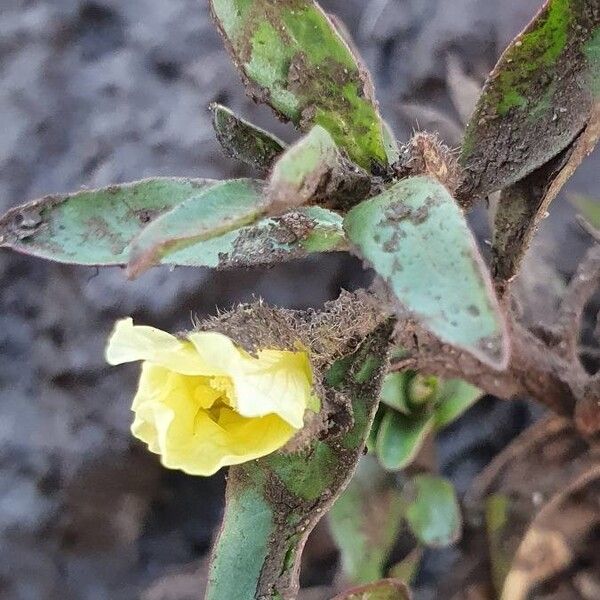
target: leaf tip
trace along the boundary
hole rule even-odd
[[[503,318],[501,316],[501,327],[500,332],[495,335],[482,338],[474,348],[470,349],[474,356],[482,362],[497,371],[503,371],[507,369],[509,364],[511,351],[508,332]]]

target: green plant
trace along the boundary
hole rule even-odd
[[[432,135],[421,133],[399,147],[379,113],[369,73],[331,20],[313,0],[212,0],[210,5],[217,26],[252,98],[270,105],[279,117],[294,124],[303,134],[291,147],[219,105],[212,105],[215,132],[227,155],[249,164],[266,177],[219,182],[202,179],[157,178],[62,196],[49,196],[13,209],[0,218],[0,246],[71,265],[124,266],[131,278],[158,264],[231,268],[284,262],[319,252],[352,252],[372,268],[379,280],[371,290],[344,295],[321,311],[292,312],[255,303],[197,324],[197,330],[227,337],[245,368],[210,366],[191,335],[178,340],[156,331],[157,353],[138,356],[160,371],[160,389],[187,389],[169,411],[190,410],[187,386],[204,385],[202,410],[218,423],[229,414],[233,441],[222,459],[230,467],[224,523],[214,551],[207,597],[214,600],[287,599],[297,596],[300,559],[308,533],[332,506],[331,524],[351,580],[368,584],[385,576],[393,543],[404,526],[417,541],[410,568],[401,564],[391,570],[396,575],[413,571],[423,547],[452,544],[460,535],[461,515],[452,485],[437,475],[435,459],[419,463],[438,431],[455,420],[485,392],[509,399],[524,393],[574,421],[585,437],[600,433],[599,379],[587,375],[579,362],[576,337],[583,307],[600,278],[597,248],[583,264],[565,299],[555,331],[538,335],[520,324],[511,309],[511,285],[536,228],[561,187],[597,142],[600,131],[600,8],[595,0],[549,0],[527,29],[511,43],[486,83],[457,158]],[[306,401],[303,425],[291,428],[277,452],[251,453],[245,419],[262,419],[260,386],[253,412],[235,405],[240,383],[255,367],[254,359],[275,350],[281,356],[307,354],[310,366],[306,375],[319,399],[314,405]],[[491,268],[487,267],[464,215],[477,199],[500,191],[494,226]],[[397,579],[348,592],[344,598],[397,598],[407,593]],[[161,436],[173,421],[153,409],[143,422],[151,449],[162,455]],[[364,462],[345,492],[367,443],[380,462]],[[288,386],[298,372],[284,366],[274,386]],[[193,430],[195,417],[187,416],[182,425]]]

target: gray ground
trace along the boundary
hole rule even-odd
[[[61,599],[118,600],[198,597],[196,592],[183,593],[189,579],[178,575],[178,596],[167,595],[162,577],[194,567],[209,546],[221,508],[222,479],[198,480],[166,472],[128,436],[129,405],[135,382],[135,368],[106,369],[102,356],[105,340],[114,320],[124,315],[170,330],[187,326],[191,312],[205,314],[258,294],[273,303],[293,307],[315,306],[363,280],[359,264],[345,257],[326,257],[274,269],[216,274],[201,270],[154,270],[132,284],[117,270],[103,271],[55,265],[0,251],[0,597],[15,600]],[[38,196],[157,175],[225,177],[247,173],[221,155],[213,138],[206,106],[215,98],[290,139],[294,134],[244,97],[239,81],[207,16],[206,3],[195,0],[100,0],[6,0],[0,4],[0,210]],[[384,114],[404,141],[413,127],[435,128],[454,145],[460,136],[459,114],[470,104],[468,94],[453,107],[447,80],[448,55],[458,57],[458,66],[480,80],[502,48],[535,11],[538,1],[456,0],[333,0],[322,3],[344,19],[375,75]],[[489,401],[479,406],[443,440],[441,454],[446,470],[463,490],[475,472],[531,417],[523,405],[499,405]],[[538,254],[545,260],[532,262],[532,290],[554,276],[554,261],[562,274],[571,272],[584,242],[564,201],[547,223]],[[423,598],[457,555],[447,551],[430,559],[421,578]],[[591,158],[570,186],[573,190],[594,193],[596,159]],[[306,583],[325,583],[332,571],[308,565]],[[334,566],[335,557],[324,542],[319,563]]]

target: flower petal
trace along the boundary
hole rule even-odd
[[[218,376],[230,376],[233,369],[242,356],[247,355],[244,351],[238,348],[231,339],[224,335],[216,332],[211,332],[203,331],[201,332],[191,332],[187,337],[194,347],[199,359],[208,368],[212,370],[211,374]]]
[[[162,464],[169,468],[180,469],[190,474],[208,476],[225,466],[243,463],[269,454],[283,446],[297,431],[276,414],[258,418],[245,418],[226,406],[219,409],[217,420],[206,408],[207,403],[211,406],[217,393],[200,382],[201,393],[214,394],[198,402],[198,382],[201,378],[182,375],[146,361],[142,367],[139,387],[132,406],[135,416],[131,430],[134,436],[146,443],[150,451],[160,455]]]
[[[117,322],[106,349],[106,359],[109,364],[114,365],[141,360],[146,360],[169,369],[177,373],[189,375],[217,375],[222,373],[216,372],[203,362],[192,344],[185,340],[181,340],[170,334],[155,328],[146,326],[134,326],[132,318],[127,318]]]
[[[177,446],[169,444],[166,451],[161,454],[161,462],[166,467],[180,469],[189,474],[207,476],[214,474],[222,467],[244,463],[267,455],[282,447],[295,434],[295,430],[275,414],[260,418],[246,419],[230,409],[224,408],[218,423],[212,420],[206,411],[202,411],[197,415],[195,423],[195,433],[186,445]]]
[[[258,353],[258,358],[241,357],[232,376],[236,392],[236,410],[245,417],[259,417],[269,414],[276,414],[296,429],[300,429],[303,425],[305,409],[312,403],[312,374],[307,353],[272,350],[263,350]]]

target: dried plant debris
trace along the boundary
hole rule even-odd
[[[518,549],[502,591],[502,600],[532,600],[546,597],[550,594],[562,600],[596,600],[600,593],[600,488],[600,465],[598,461],[595,466],[567,487],[560,490],[550,502],[545,505],[533,521]]]
[[[480,564],[476,568],[489,573],[499,594],[519,547],[530,525],[536,516],[554,496],[600,463],[600,449],[583,440],[570,420],[552,417],[543,420],[524,432],[497,457],[493,461],[479,477],[465,500],[468,511],[471,515],[480,514],[486,526],[488,555],[474,557]]]

